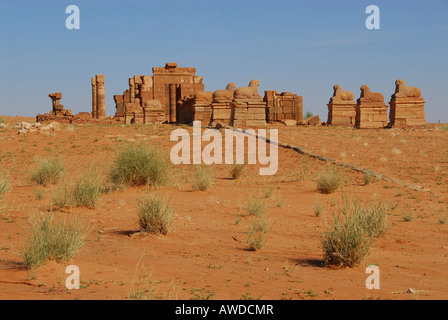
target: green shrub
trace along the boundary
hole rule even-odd
[[[247,203],[246,210],[247,211],[249,215],[253,215],[257,217],[260,217],[265,215],[267,211],[268,208],[267,203],[258,197],[250,197]]]
[[[100,200],[102,192],[102,183],[100,177],[97,175],[89,172],[84,176],[75,181],[72,190],[72,198],[74,206],[84,206],[90,208],[95,208],[98,204]]]
[[[317,180],[318,188],[318,190],[325,194],[329,194],[334,192],[340,188],[343,184],[344,180],[344,177],[342,173],[329,168],[325,171],[321,172]]]
[[[310,118],[314,116],[312,112],[308,111],[307,111],[305,116],[305,120],[306,119]]]
[[[204,165],[201,165],[196,168],[195,176],[194,174],[192,185],[194,190],[197,190],[204,191],[208,190],[213,183],[214,183],[215,177],[214,171],[212,167]]]
[[[316,199],[316,200],[313,206],[313,209],[316,217],[318,217],[322,215],[324,211],[324,209],[319,199]]]
[[[141,227],[143,231],[153,233],[166,235],[168,232],[170,227],[173,211],[171,207],[167,201],[156,194],[147,194],[141,197],[138,202],[139,212],[138,214],[140,227]]]
[[[231,167],[230,172],[231,170],[231,175],[233,179],[238,179],[244,175],[244,173],[246,166],[245,164],[233,164]]]
[[[158,186],[166,183],[169,171],[168,169],[168,165],[161,153],[142,144],[138,145],[131,144],[127,146],[119,152],[109,172],[109,178],[112,183],[119,186],[137,186],[146,184]]]
[[[78,178],[74,183],[69,185],[65,184],[59,187],[53,197],[53,203],[59,207],[63,207],[67,206],[72,207],[79,207],[83,206],[94,209],[99,204],[103,190],[103,185],[99,176],[93,173],[89,172]]]
[[[36,200],[40,200],[44,198],[45,196],[45,188],[43,187],[36,187],[35,189],[34,187],[35,196]]]
[[[38,162],[37,166],[31,173],[31,179],[40,185],[46,186],[50,184],[56,184],[62,177],[64,170],[64,164],[60,158],[45,158],[47,159],[42,159]]]
[[[375,176],[373,172],[372,172],[369,171],[364,174],[364,184],[367,185],[371,184],[374,180]]]
[[[9,191],[9,180],[7,176],[0,171],[0,200],[2,199],[3,195]]]
[[[251,225],[246,232],[248,237],[248,241],[249,249],[255,251],[260,249],[264,247],[266,243],[267,238],[267,234],[269,230],[269,226],[266,217],[263,217],[253,220]]]
[[[54,260],[57,262],[66,262],[75,257],[84,245],[86,234],[86,227],[76,218],[69,220],[62,218],[56,219],[54,214],[38,214],[31,217],[31,228],[27,230],[25,245],[21,253],[24,264],[27,269],[38,269],[45,261]]]
[[[383,204],[372,204],[367,207],[361,206],[358,200],[350,201],[347,199],[344,207],[339,214],[334,214],[333,226],[326,231],[321,240],[323,248],[323,256],[326,264],[352,267],[358,265],[370,252],[377,238],[383,236],[387,231],[387,206]]]
[[[270,198],[274,195],[275,189],[275,187],[273,186],[269,186],[265,188],[265,198]]]

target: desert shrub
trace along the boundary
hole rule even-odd
[[[209,166],[203,165],[201,165],[196,168],[196,171],[193,178],[192,185],[194,190],[197,190],[204,191],[208,190],[213,183],[215,179],[215,176],[213,168]]]
[[[265,215],[267,211],[268,207],[266,202],[258,197],[250,197],[247,202],[246,211],[247,211],[249,215],[253,215],[257,217],[260,217]]]
[[[244,174],[244,173],[246,166],[245,164],[233,164],[230,169],[231,175],[233,179],[237,179],[241,178]]]
[[[90,172],[76,180],[71,191],[71,195],[74,206],[84,206],[90,208],[95,208],[98,204],[100,200],[102,192],[102,184],[101,180],[99,176]]]
[[[322,192],[322,193],[329,194],[334,192],[339,189],[342,185],[344,181],[344,177],[342,173],[339,171],[334,170],[329,168],[325,171],[321,172],[317,180],[318,188],[318,190]]]
[[[322,215],[324,211],[323,205],[321,203],[319,199],[316,199],[316,200],[313,206],[313,209],[316,217],[318,217]]]
[[[40,200],[44,198],[45,196],[45,188],[43,187],[36,187],[35,189],[34,187],[35,196],[36,200]]]
[[[275,189],[275,187],[273,186],[267,186],[265,189],[265,193],[264,191],[265,198],[270,198],[274,195]]]
[[[99,204],[103,190],[103,185],[100,177],[96,174],[88,172],[83,176],[79,177],[74,183],[69,185],[65,184],[58,188],[53,196],[53,203],[59,207],[63,207],[67,206],[72,207],[78,207],[83,206],[94,209]]]
[[[401,154],[403,152],[397,148],[393,148],[391,152],[392,154],[397,156]]]
[[[367,185],[371,184],[374,180],[374,178],[375,176],[373,172],[367,171],[366,173],[365,171],[364,178],[364,184]]]
[[[54,204],[59,207],[72,206],[73,202],[71,198],[71,193],[70,188],[68,185],[64,184],[63,185],[59,187],[53,195],[52,199]]]
[[[0,123],[5,123],[6,122],[4,117],[1,115],[0,116]]]
[[[165,281],[158,279],[152,275],[152,270],[148,274],[145,267],[142,263],[140,266],[141,271],[137,275],[137,268],[139,268],[138,264],[137,266],[133,281],[130,288],[128,292],[128,298],[135,300],[177,300],[177,295],[178,291],[173,280],[168,284],[164,284]]]
[[[314,116],[312,112],[308,111],[307,111],[305,116],[305,120],[306,119],[310,118]]]
[[[56,184],[62,177],[64,170],[64,164],[60,158],[46,158],[40,160],[37,165],[35,169],[31,171],[31,179],[40,185],[46,186],[50,184]]]
[[[248,237],[248,243],[249,249],[255,251],[260,249],[264,247],[266,243],[267,238],[267,234],[269,230],[269,226],[266,217],[262,217],[257,219],[253,220],[246,232]]]
[[[143,231],[153,233],[166,235],[168,232],[170,227],[173,211],[170,205],[167,201],[156,194],[146,194],[139,199],[138,204],[139,210],[138,215],[140,227],[141,227]]]
[[[68,261],[76,256],[84,245],[86,234],[86,227],[76,218],[70,219],[62,218],[56,219],[53,214],[36,214],[30,218],[31,228],[27,230],[25,245],[21,253],[24,264],[27,269],[38,269],[45,261],[54,260],[58,262],[64,262]]]
[[[161,153],[142,144],[138,145],[131,144],[123,148],[118,154],[109,172],[109,179],[113,184],[121,186],[135,186],[147,184],[157,186],[162,185],[167,181],[168,175],[168,165]]]
[[[3,195],[9,191],[9,181],[8,177],[4,173],[0,171],[0,200],[2,199]]]
[[[377,238],[383,236],[387,231],[387,206],[382,203],[371,204],[370,206],[361,206],[358,200],[350,201],[347,199],[343,208],[339,213],[334,215],[333,224],[324,234],[321,240],[323,248],[323,254],[326,264],[352,267],[358,265],[370,252]]]
[[[413,221],[415,218],[415,217],[412,212],[410,213],[408,213],[403,216],[404,221],[407,222]]]

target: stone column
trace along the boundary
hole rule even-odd
[[[176,121],[176,85],[174,84],[170,84],[169,87],[169,91],[170,95],[169,99],[170,103],[170,122],[175,123]]]
[[[104,119],[106,116],[106,112],[105,93],[105,89],[104,85],[105,81],[105,76],[103,75],[96,75],[96,79],[97,83],[96,85],[97,89],[97,118],[100,119]]]
[[[95,119],[97,118],[97,92],[96,81],[96,77],[92,77],[91,79],[92,87],[92,118]]]
[[[129,78],[130,95],[131,102],[134,102],[135,96],[135,82],[134,78]]]

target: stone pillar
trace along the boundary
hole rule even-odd
[[[62,104],[60,104],[60,100],[62,99],[62,93],[58,92],[59,93],[52,93],[48,95],[51,98],[52,102],[52,114],[56,115],[62,113],[64,109]]]
[[[170,84],[169,87],[169,91],[170,97],[169,95],[170,107],[170,122],[175,123],[176,121],[176,85],[174,84]]]
[[[92,87],[92,118],[95,119],[97,118],[97,92],[96,81],[96,77],[92,77],[91,79]]]
[[[105,81],[105,76],[103,75],[96,75],[97,99],[97,118],[100,119],[104,119],[106,116],[106,112],[105,93],[105,89],[104,85]]]
[[[135,98],[135,82],[134,78],[129,78],[130,95],[130,101],[133,102],[134,102]]]
[[[115,117],[124,117],[124,99],[123,95],[114,95],[114,99],[116,104],[116,110]]]

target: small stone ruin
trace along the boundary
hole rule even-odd
[[[62,98],[62,93],[60,92],[56,92],[58,93],[52,93],[48,95],[51,98],[52,102],[52,110],[51,114],[55,116],[67,116],[71,115],[71,110],[65,110],[63,105],[59,102]]]

